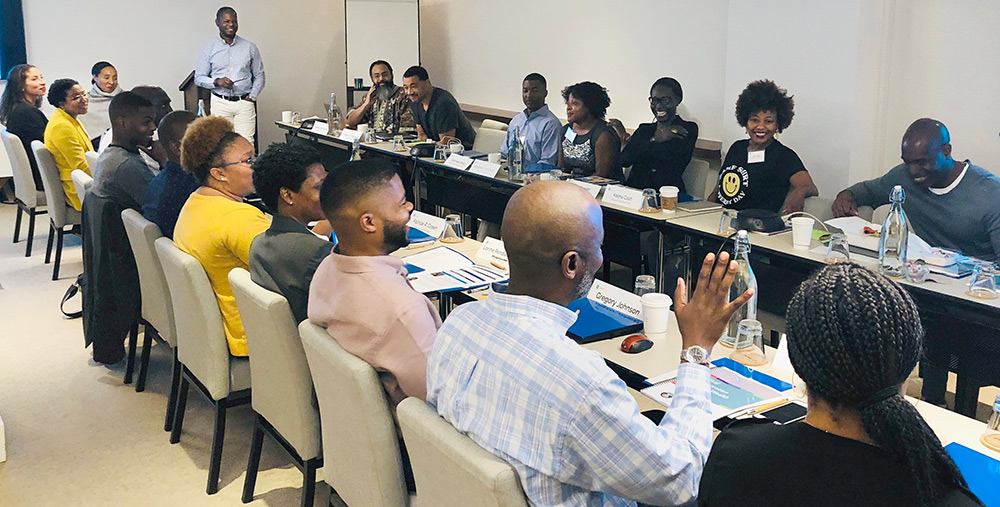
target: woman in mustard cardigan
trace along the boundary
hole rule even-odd
[[[73,79],[58,79],[50,86],[47,99],[56,109],[45,128],[44,143],[52,154],[58,168],[67,204],[80,211],[82,204],[71,178],[72,171],[79,169],[92,176],[91,169],[86,160],[85,153],[94,150],[90,137],[78,119],[79,115],[87,114],[89,101],[86,91]]]

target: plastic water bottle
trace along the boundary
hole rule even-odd
[[[205,109],[204,99],[198,99],[197,110],[196,116],[198,117],[202,117],[206,116]]]
[[[328,110],[328,135],[339,136],[342,130],[343,120],[342,114],[340,109],[336,102],[336,93],[330,93],[330,102]]]
[[[725,333],[721,340],[724,345],[733,347],[739,334],[739,323],[745,319],[756,320],[757,316],[757,280],[749,262],[750,244],[747,231],[739,230],[735,239],[732,260],[737,261],[738,267],[730,291],[730,300],[737,298],[747,290],[752,289],[754,293],[750,300],[733,315]]]
[[[878,259],[880,274],[892,277],[903,277],[906,272],[908,233],[908,222],[902,207],[905,197],[905,193],[900,185],[896,185],[890,194],[891,209],[882,224],[880,233]]]
[[[513,146],[509,149],[508,166],[508,170],[509,180],[515,182],[524,182],[524,171],[523,158],[524,150],[523,139],[520,135],[519,128],[515,127],[513,134]]]

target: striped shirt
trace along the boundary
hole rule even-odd
[[[623,382],[608,368],[600,354],[581,347],[564,335],[577,316],[565,307],[526,296],[491,294],[487,300],[463,305],[453,311],[440,330],[427,360],[427,400],[441,416],[484,448],[509,463],[517,473],[530,504],[541,506],[628,506],[640,502],[659,505],[676,505],[695,499],[702,470],[711,445],[710,376],[707,367],[686,363],[679,367],[676,394],[669,411],[658,427],[641,414]]]

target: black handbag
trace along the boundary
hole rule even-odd
[[[82,316],[83,311],[67,312],[65,308],[65,304],[81,292],[81,284],[83,280],[83,274],[80,274],[76,280],[67,290],[62,298],[60,305],[60,310],[66,318],[73,319],[78,318]]]

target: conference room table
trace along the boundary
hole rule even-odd
[[[900,280],[917,303],[922,315],[946,316],[956,326],[948,336],[939,337],[956,359],[948,368],[957,374],[955,412],[975,417],[980,386],[996,384],[1000,367],[1000,300],[977,299],[964,294],[968,278],[959,280],[932,274],[927,282],[916,284]],[[674,285],[667,278],[667,261],[681,257],[679,275],[693,282],[691,269],[698,266],[707,253],[716,252],[726,239],[717,233],[722,211],[688,212],[684,211],[645,213],[615,205],[599,198],[605,217],[604,259],[625,265],[636,273],[641,267],[641,233],[648,231],[656,234],[656,254],[658,258],[657,286],[660,291],[671,292]],[[507,200],[523,183],[508,181],[503,170],[492,178],[446,166],[431,159],[410,156],[409,151],[394,151],[390,142],[360,144],[367,156],[380,156],[412,166],[415,207],[424,202],[500,224]],[[813,239],[809,250],[795,250],[791,243],[791,232],[773,235],[751,233],[751,260],[758,282],[758,308],[783,319],[790,299],[801,282],[825,265],[825,254],[810,251],[823,245]],[[298,137],[314,143],[325,150],[336,150],[345,161],[350,152],[351,143],[331,136],[302,129],[298,125],[275,122],[285,131],[288,140]],[[874,259],[853,255],[851,259],[874,267]]]

